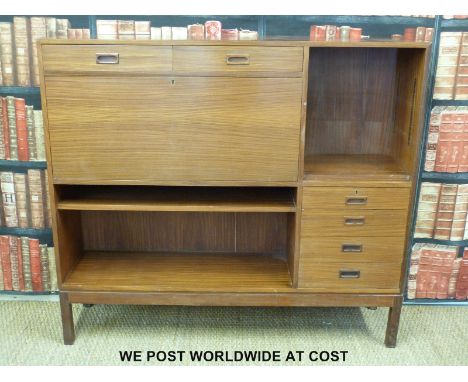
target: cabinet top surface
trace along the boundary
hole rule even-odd
[[[215,46],[220,45],[243,46],[290,46],[313,47],[364,47],[397,48],[413,48],[426,49],[430,47],[431,43],[425,42],[391,41],[393,40],[367,40],[356,42],[326,41],[308,41],[296,39],[278,39],[256,40],[218,40],[214,41],[210,40],[99,40],[95,39],[87,40],[68,40],[46,39],[39,40],[39,45],[137,45],[150,46],[154,45],[159,46],[182,46],[186,45],[195,46]]]

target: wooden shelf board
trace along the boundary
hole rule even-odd
[[[274,258],[270,255],[254,254],[170,253],[136,252],[94,252],[90,251],[84,253],[75,267],[68,276],[62,286],[62,290],[71,291],[132,292],[158,292],[163,291],[186,292],[279,292],[292,291],[287,265],[284,261]]]
[[[314,180],[323,177],[337,177],[348,178],[356,176],[362,178],[380,180],[389,180],[406,181],[410,179],[409,175],[402,171],[395,160],[388,156],[378,155],[310,155],[305,157],[304,170],[304,180]]]
[[[284,188],[223,188],[213,187],[209,188],[199,187],[186,188],[182,187],[142,187],[120,186],[76,186],[72,187],[65,187],[57,204],[59,210],[99,210],[122,211],[183,211],[224,212],[294,212],[296,208],[293,196],[292,190]]]

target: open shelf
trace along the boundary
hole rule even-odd
[[[390,156],[372,154],[350,155],[325,155],[310,155],[305,158],[304,169],[304,180],[311,180],[321,176],[358,176],[361,178],[401,180],[408,180],[410,177],[405,172],[401,170],[398,163]]]
[[[69,291],[123,291],[146,292],[167,291],[232,292],[271,292],[291,290],[289,286],[289,275],[286,263],[282,260],[266,255],[255,254],[171,253],[130,252],[85,252],[76,266],[71,272],[63,284],[63,289]]]
[[[294,197],[294,188],[253,188],[241,187],[237,188],[219,187],[160,187],[106,186],[57,186],[59,196],[57,206],[59,210],[70,210],[133,211],[198,211],[221,212],[294,212],[296,208]]]

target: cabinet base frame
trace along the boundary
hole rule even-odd
[[[293,292],[287,293],[225,293],[207,292],[203,293],[185,292],[95,292],[61,291],[60,296],[60,302],[62,317],[64,345],[70,345],[74,343],[75,335],[72,308],[72,303],[89,304],[122,304],[145,305],[176,305],[199,306],[247,306],[270,307],[366,307],[390,307],[385,340],[386,347],[395,347],[403,298],[402,295],[376,294],[341,294]]]

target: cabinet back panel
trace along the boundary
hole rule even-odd
[[[299,149],[302,78],[259,78],[129,77],[84,76],[80,77],[46,77],[49,137],[51,149],[53,178],[56,183],[113,183],[163,184],[167,182],[195,182],[199,184],[210,181],[297,182]]]
[[[310,48],[309,64],[308,110],[307,121],[306,145],[305,154],[372,154],[391,155],[393,148],[393,138],[396,71],[397,49],[361,48]]]
[[[148,251],[195,252],[268,253],[286,256],[287,222],[287,213],[244,213],[160,212],[126,212],[104,211],[82,211],[81,215],[83,235],[83,249],[97,251]]]

